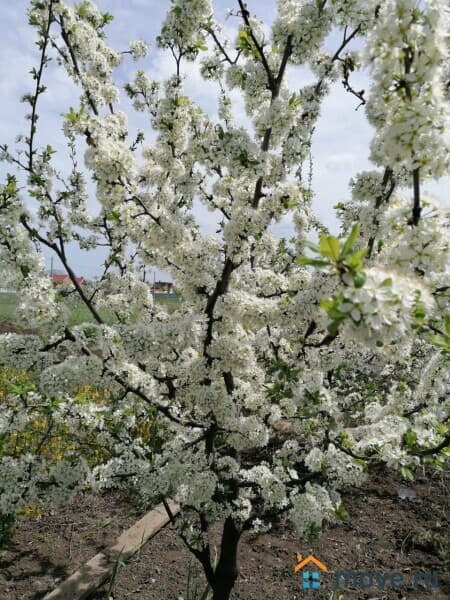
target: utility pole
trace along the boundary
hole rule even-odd
[[[50,277],[53,278],[53,256],[51,256],[50,271]]]

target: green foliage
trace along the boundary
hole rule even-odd
[[[177,600],[208,600],[210,597],[210,592],[211,590],[209,584],[206,584],[206,587],[200,585],[200,581],[199,581],[201,572],[199,564],[197,560],[191,559],[188,566],[188,570],[186,586],[186,596],[180,596]]]
[[[406,447],[411,451],[416,449],[417,437],[417,435],[413,430],[409,429],[404,433],[403,438],[403,442]]]
[[[241,165],[246,168],[254,166],[256,166],[260,163],[256,160],[250,158],[246,149],[243,149],[240,154],[239,156],[239,160]]]
[[[296,258],[299,265],[335,270],[341,278],[346,274],[347,278],[342,279],[348,285],[350,279],[355,288],[361,288],[367,279],[363,271],[363,259],[368,249],[355,249],[355,245],[359,237],[359,227],[356,223],[345,240],[341,240],[325,233],[321,235],[318,245],[310,243],[309,248],[318,255],[318,259],[305,256]],[[329,335],[335,336],[342,322],[348,318],[348,311],[340,309],[346,300],[341,292],[334,298],[322,300],[321,305],[331,320],[328,326]],[[387,279],[381,285],[391,285],[392,281]]]
[[[355,459],[353,460],[354,464],[359,465],[364,473],[369,473],[369,468],[368,463],[366,460],[362,459]]]
[[[450,537],[446,536],[438,536],[434,543],[434,549],[438,557],[444,562],[449,563],[450,561]]]
[[[342,505],[341,503],[335,512],[337,519],[341,521],[345,520],[348,516],[348,514],[343,504]]]
[[[268,393],[272,402],[278,402],[287,397],[292,397],[292,391],[289,386],[296,383],[300,369],[295,369],[281,360],[274,360],[268,366],[268,372],[271,374],[276,374],[276,378],[273,385],[269,388]]]
[[[424,323],[426,316],[426,309],[424,305],[424,304],[419,301],[418,301],[416,305],[413,313],[415,318],[417,322],[417,327],[420,328]]]
[[[201,51],[207,51],[208,49],[208,48],[201,39],[196,42],[196,48],[197,48]]]
[[[76,125],[83,114],[84,111],[82,106],[79,111],[74,111],[73,107],[69,107],[69,112],[63,115],[71,125],[75,126]]]
[[[401,466],[398,472],[400,476],[411,481],[415,480],[414,479],[414,475],[410,468],[409,468],[405,466]]]
[[[6,205],[10,199],[15,197],[18,191],[17,184],[17,180],[15,176],[8,173],[6,176],[6,183],[0,187],[0,205]]]
[[[29,453],[39,456],[43,463],[52,466],[64,461],[70,464],[81,452],[90,467],[102,464],[115,452],[113,448],[116,439],[120,438],[123,423],[117,421],[114,410],[117,400],[107,390],[86,386],[73,390],[73,403],[81,406],[95,404],[103,416],[105,429],[111,436],[111,442],[99,441],[96,430],[86,431],[81,440],[60,420],[54,419],[55,411],[66,399],[58,396],[48,397],[36,404],[28,403],[29,393],[37,390],[37,374],[9,369],[0,369],[0,410],[7,408],[24,415],[26,422],[17,430],[7,431],[0,435],[0,460],[6,457],[18,458]],[[153,451],[160,451],[166,435],[166,428],[159,422],[155,407],[148,406],[141,413],[132,430],[128,427],[128,432],[135,438],[139,438],[148,450],[149,461]],[[16,514],[4,515],[0,514],[0,551],[4,548],[10,539]],[[17,514],[27,518],[37,516],[46,500],[42,496],[35,504],[22,507]],[[124,418],[131,416],[134,410],[131,406],[128,412],[124,410]],[[129,492],[132,499],[136,494],[130,485]]]
[[[439,332],[431,336],[432,343],[441,349],[445,354],[450,354],[450,314],[445,316],[443,324],[441,328],[433,327],[433,331]]]
[[[90,21],[89,16],[91,8],[90,7],[90,3],[84,0],[80,4],[76,6],[76,12],[80,18],[85,19]],[[107,12],[101,14],[101,22],[100,27],[101,29],[114,20],[114,16]]]
[[[320,526],[316,523],[315,522],[311,522],[308,527],[306,534],[306,539],[310,542],[311,542],[319,538],[322,532],[322,530]]]
[[[120,554],[114,564],[109,584],[107,593],[104,600],[114,600],[114,589],[117,577],[120,570],[126,566],[126,563],[122,559]]]
[[[344,302],[344,297],[342,293],[339,293],[336,297],[328,299],[323,299],[321,302],[321,307],[324,309],[331,321],[327,328],[329,333],[335,336],[340,326],[345,320],[348,316],[348,312],[341,310],[341,307]]]
[[[362,273],[363,263],[363,258],[367,252],[367,248],[355,250],[354,246],[359,236],[359,225],[354,225],[347,239],[343,241],[333,236],[325,234],[321,235],[318,246],[309,242],[308,247],[319,256],[317,258],[313,258],[306,256],[297,257],[298,264],[305,266],[312,266],[318,268],[332,268],[338,271],[339,274],[350,273],[353,279],[355,287],[362,287],[365,281],[364,273]]]
[[[289,106],[293,108],[294,108],[302,104],[302,98],[298,95],[295,93],[294,93],[290,96],[289,101]]]
[[[450,456],[450,441],[438,451],[431,453],[425,455],[424,459],[427,463],[432,465],[435,469],[440,470]],[[410,454],[419,456],[427,452],[428,448],[417,443],[418,438],[416,433],[410,429],[408,429],[403,436],[403,444],[407,449]],[[437,436],[445,443],[446,440],[450,440],[450,423],[448,422],[444,422],[442,423],[435,423],[433,428]]]
[[[354,445],[347,431],[343,431],[340,436],[340,445],[345,449],[351,449]]]
[[[238,39],[238,48],[243,52],[244,56],[250,56],[253,52],[253,42],[251,36],[251,32],[249,28],[245,27],[240,29]]]

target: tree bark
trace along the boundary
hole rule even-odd
[[[238,545],[242,531],[231,517],[228,517],[225,522],[222,535],[220,558],[214,574],[213,595],[213,600],[229,600],[232,591],[238,575],[237,556]]]

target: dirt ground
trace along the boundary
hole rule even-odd
[[[450,598],[450,474],[423,475],[410,484],[380,474],[374,477],[360,490],[352,490],[344,499],[349,518],[339,526],[328,529],[318,541],[311,543],[301,542],[288,527],[262,535],[246,534],[240,545],[240,575],[233,598],[237,600],[292,600],[304,598],[319,600],[375,599],[442,600]],[[0,557],[0,600],[39,600],[83,563],[112,542],[118,534],[139,519],[139,511],[111,495],[100,497],[85,495],[63,510],[43,515],[38,521],[21,521],[17,527],[11,545]],[[157,534],[129,563],[120,569],[114,582],[113,595],[115,600],[179,600],[200,600],[201,593],[194,594],[196,582],[200,591],[203,583],[188,552],[169,526]],[[374,585],[369,588],[342,589],[332,595],[334,576],[339,571],[382,573],[403,573],[405,583],[412,583],[415,572],[439,573],[439,588],[428,590],[419,576],[417,589],[380,589],[374,574]],[[316,590],[302,590],[302,573],[293,573],[298,552],[307,557],[312,552],[329,570],[320,576],[320,588]],[[91,596],[91,600],[106,600],[108,585]],[[190,573],[190,595],[186,593]],[[366,574],[365,585],[370,583]]]

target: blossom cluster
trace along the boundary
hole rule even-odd
[[[20,294],[20,319],[31,334],[0,334],[0,366],[20,365],[36,374],[38,388],[29,396],[9,390],[0,421],[0,435],[21,435],[31,423],[39,404],[50,404],[54,424],[74,444],[53,464],[37,452],[0,455],[0,512],[12,512],[55,482],[53,491],[134,486],[147,503],[171,497],[180,503],[183,515],[200,514],[199,522],[188,523],[189,538],[204,545],[209,525],[219,519],[230,520],[240,529],[267,530],[277,515],[288,514],[302,535],[311,536],[340,513],[339,489],[363,483],[366,469],[382,461],[397,469],[412,469],[429,455],[443,463],[448,436],[449,274],[448,215],[436,201],[411,195],[411,173],[436,177],[448,172],[445,90],[446,8],[441,0],[433,0],[418,8],[413,0],[281,1],[271,30],[241,7],[235,38],[226,41],[208,0],[173,1],[156,44],[174,57],[173,75],[160,82],[142,70],[124,87],[135,109],[147,116],[150,131],[133,133],[127,116],[115,106],[120,94],[113,72],[127,53],[143,59],[147,49],[142,41],[131,42],[129,51],[117,52],[106,44],[107,17],[89,0],[78,6],[48,0],[33,4],[32,21],[81,90],[80,104],[64,114],[62,125],[71,165],[67,178],[54,167],[51,148],[37,148],[33,133],[20,141],[26,146],[16,153],[2,146],[1,158],[26,171],[25,189],[11,175],[0,189],[0,261],[8,282]],[[345,59],[358,69],[360,55],[371,66],[373,78],[367,113],[376,130],[371,157],[384,171],[361,172],[352,179],[352,200],[337,206],[344,238],[331,237],[311,204],[312,191],[303,174],[323,102]],[[218,115],[206,114],[186,93],[185,61],[199,61],[201,75],[218,88]],[[70,243],[84,249],[104,248],[104,266],[99,278],[82,288],[70,268]],[[155,267],[170,274],[182,299],[170,307],[154,301],[145,274]],[[68,267],[69,285],[58,294],[44,273],[43,247]],[[287,73],[301,64],[310,67],[314,81],[290,90]],[[89,311],[87,321],[73,326],[68,308],[74,297]],[[106,402],[77,398],[77,390],[84,385],[105,390]],[[296,228],[292,239],[278,239],[272,232],[273,224],[290,220]],[[217,230],[206,235],[198,222],[203,210],[217,215]],[[250,124],[247,128],[233,119],[236,96],[243,102]],[[329,32],[343,29],[343,41],[331,52]],[[412,203],[422,201],[419,222],[410,221]],[[359,34],[363,51],[351,54],[351,41]],[[318,257],[303,256],[308,245],[317,249]],[[322,233],[318,247],[309,242]],[[77,166],[81,151],[85,167]]]
[[[414,0],[387,0],[379,9],[376,21],[368,36],[366,56],[373,73],[374,83],[367,113],[372,124],[376,126],[377,132],[372,145],[372,159],[379,164],[406,168],[410,171],[418,168],[426,176],[441,177],[449,168],[449,142],[445,135],[446,123],[449,114],[448,103],[445,99],[445,66],[449,59],[448,38],[450,13],[447,3],[442,0],[434,0],[419,8]]]

